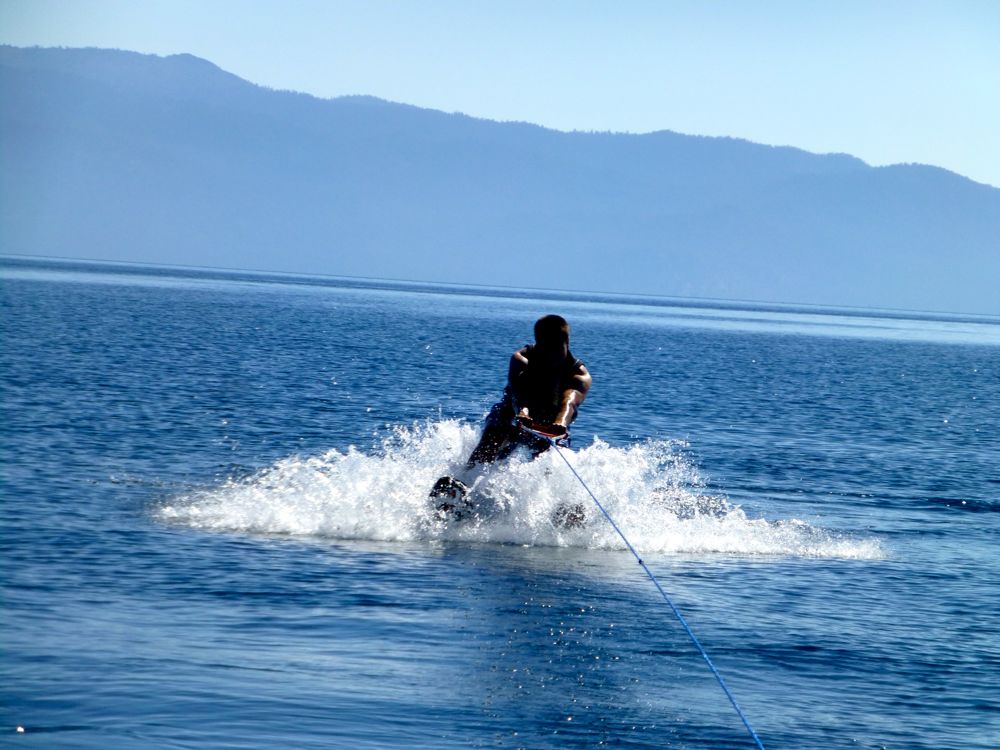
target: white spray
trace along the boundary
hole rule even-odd
[[[332,450],[319,456],[286,458],[252,476],[172,499],[156,512],[160,520],[212,530],[387,541],[423,541],[446,540],[612,549],[625,546],[553,450],[534,460],[520,454],[479,474],[471,491],[477,514],[459,523],[440,519],[427,492],[439,476],[457,471],[476,443],[478,432],[469,424],[447,420],[394,429],[372,452]],[[752,518],[722,496],[706,493],[702,479],[677,441],[646,441],[618,449],[595,438],[592,444],[568,455],[573,465],[641,553],[727,553],[876,559],[884,556],[877,539],[846,538],[794,519],[774,521]],[[587,520],[576,529],[557,524],[558,509],[581,503]]]

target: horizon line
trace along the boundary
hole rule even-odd
[[[602,296],[621,299],[623,304],[643,304],[644,300],[677,303],[669,306],[683,307],[685,302],[690,306],[719,309],[758,310],[777,312],[809,311],[841,316],[860,313],[875,313],[885,317],[907,318],[913,316],[935,319],[960,319],[972,322],[1000,324],[1000,313],[983,313],[937,310],[921,310],[905,308],[869,307],[801,302],[666,295],[637,292],[623,292],[482,284],[470,282],[453,282],[422,279],[409,279],[253,268],[239,268],[144,261],[136,261],[0,252],[0,260],[54,261],[60,263],[95,264],[168,270],[185,270],[219,275],[226,274],[246,274],[254,276],[283,276],[321,280],[335,280],[402,285],[442,286],[456,289],[505,291],[510,292],[533,292],[551,295]]]

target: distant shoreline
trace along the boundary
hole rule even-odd
[[[283,271],[267,269],[244,269],[58,256],[0,253],[0,268],[7,265],[44,269],[53,267],[75,270],[95,270],[115,274],[133,274],[182,278],[226,279],[262,283],[278,282],[295,285],[345,287],[431,293],[445,292],[459,295],[486,296],[511,299],[540,299],[673,308],[713,309],[752,312],[768,312],[818,314],[836,316],[859,316],[890,319],[994,324],[1000,324],[1000,316],[986,314],[820,305],[803,303],[665,296],[580,290],[567,290],[495,285],[480,285],[426,280],[394,279]]]

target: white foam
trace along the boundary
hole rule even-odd
[[[203,529],[383,541],[452,540],[611,549],[621,549],[625,546],[559,456],[552,449],[536,460],[517,455],[476,477],[473,490],[478,516],[460,522],[443,523],[427,493],[437,477],[458,471],[479,437],[473,426],[449,420],[396,429],[372,452],[332,450],[319,456],[286,458],[252,476],[176,498],[157,509],[159,519]],[[794,519],[776,520],[753,518],[721,496],[706,493],[701,478],[677,441],[648,441],[616,449],[597,439],[588,447],[564,453],[640,553],[715,553],[877,559],[884,556],[878,539],[845,537]],[[580,503],[588,519],[581,528],[564,529],[553,522],[553,512],[561,505]]]

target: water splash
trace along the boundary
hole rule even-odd
[[[367,453],[352,447],[345,452],[333,450],[319,456],[286,458],[248,478],[231,479],[224,484],[172,499],[157,509],[159,519],[203,529],[383,541],[451,540],[610,549],[622,549],[624,545],[553,451],[534,460],[519,455],[472,478],[476,515],[459,523],[440,520],[427,493],[437,477],[458,471],[477,441],[477,432],[471,425],[449,420],[393,429],[377,449]],[[568,456],[639,552],[723,553],[877,559],[884,555],[877,539],[845,537],[794,519],[774,521],[753,518],[721,496],[705,492],[704,483],[679,442],[653,440],[618,448],[598,440]],[[578,528],[566,528],[556,522],[561,511],[581,504],[586,521]]]

